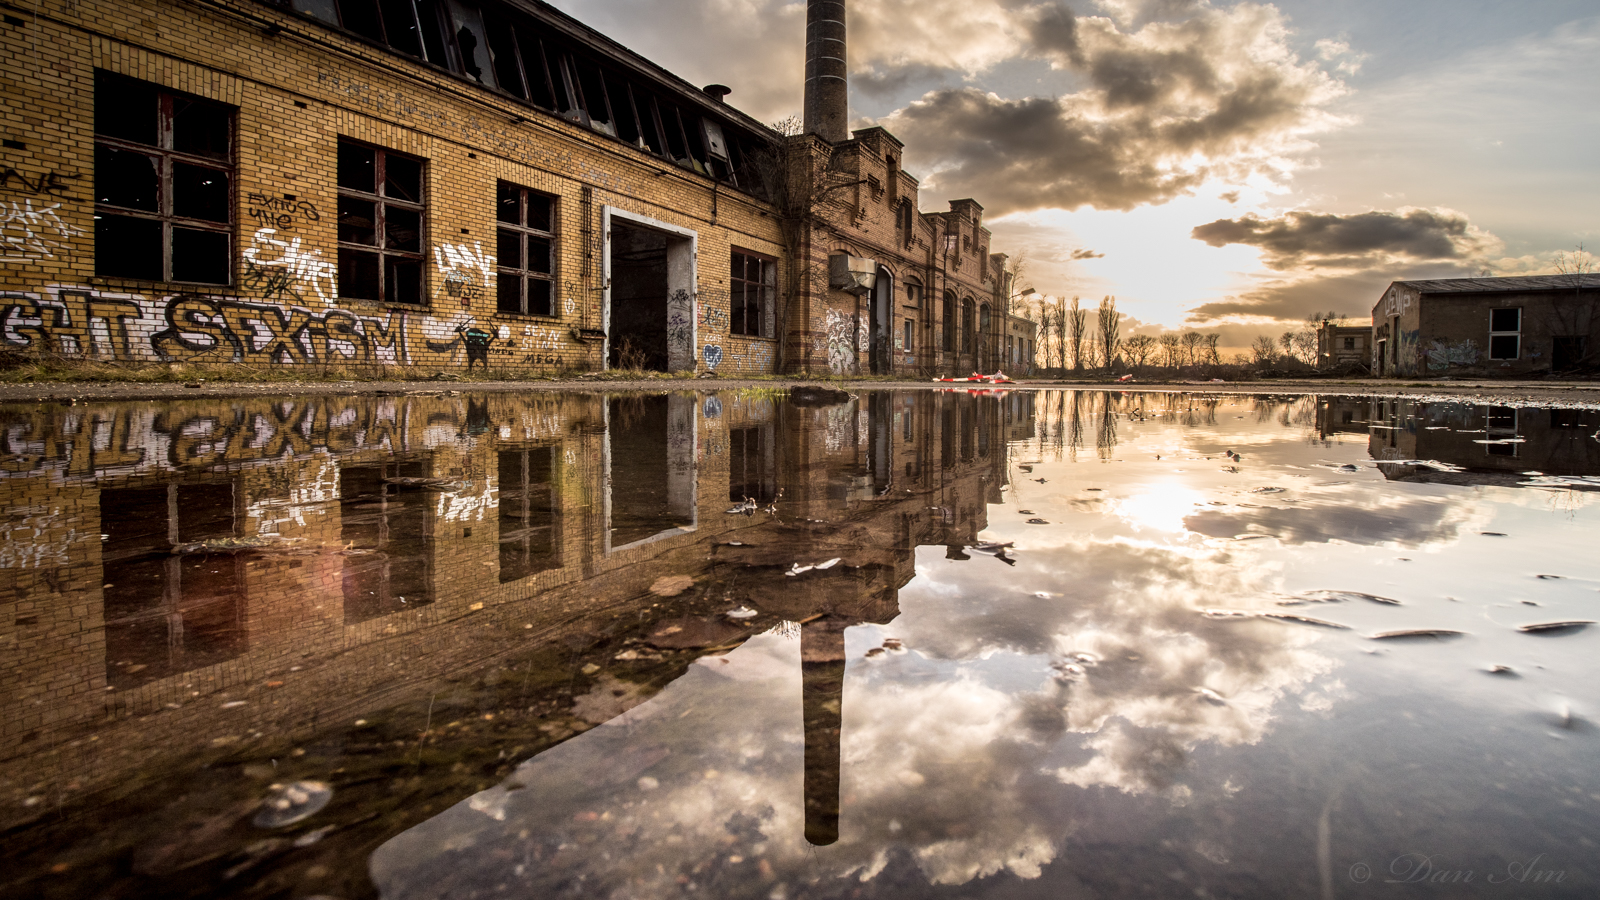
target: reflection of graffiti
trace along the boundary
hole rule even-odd
[[[707,397],[703,405],[703,416],[708,419],[719,418],[722,412],[722,404],[720,399],[714,396]]]
[[[681,288],[669,294],[667,312],[668,370],[677,371],[694,368],[694,299],[687,290]]]
[[[284,230],[294,230],[298,220],[307,223],[321,221],[316,206],[310,202],[297,200],[293,195],[285,195],[280,198],[271,198],[263,193],[252,192],[246,195],[247,215],[260,226]]]
[[[434,247],[435,264],[441,277],[444,293],[452,298],[461,300],[462,306],[466,307],[489,291],[494,273],[495,257],[484,253],[480,243],[475,242],[470,248],[462,244],[453,245],[445,244]]]
[[[1442,371],[1454,366],[1474,366],[1480,362],[1480,352],[1477,343],[1470,339],[1449,343],[1435,339],[1426,350],[1425,354],[1428,368],[1433,371]]]
[[[723,359],[723,352],[721,347],[717,345],[709,344],[703,348],[703,359],[707,368],[713,370],[717,369]]]
[[[62,183],[62,178],[75,179],[79,176],[63,176],[57,172],[39,173],[34,179],[14,167],[6,167],[0,170],[0,190],[20,190],[34,195],[65,196],[68,186]],[[18,188],[13,188],[13,182],[17,184]]]
[[[856,363],[856,341],[857,325],[856,316],[829,309],[826,320],[825,346],[830,371],[834,374],[854,374]]]
[[[265,298],[283,300],[303,300],[302,286],[310,288],[323,302],[331,305],[336,294],[334,265],[323,259],[320,250],[303,249],[300,236],[287,241],[274,238],[275,228],[261,228],[254,233],[252,245],[244,250],[244,278],[242,284],[247,290],[259,291]]]
[[[58,215],[61,204],[55,203],[35,209],[30,198],[19,202],[0,203],[0,262],[18,262],[55,258],[56,253],[67,249],[64,243],[84,232],[65,223]]]

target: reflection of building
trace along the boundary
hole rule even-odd
[[[252,0],[159,13],[118,0],[77,0],[29,21],[26,44],[54,54],[7,52],[5,199],[2,351],[159,362],[541,369],[638,368],[704,372],[993,370],[1005,336],[1004,255],[992,253],[979,202],[960,198],[941,211],[922,213],[917,179],[902,169],[902,144],[881,128],[847,132],[843,0],[812,0],[808,62],[805,135],[787,136],[728,105],[729,87],[691,85],[546,4],[514,0]]]
[[[459,718],[485,703],[500,711],[504,745],[536,749],[584,724],[578,696],[627,680],[648,697],[702,653],[785,621],[802,621],[806,679],[808,835],[820,843],[836,832],[844,627],[893,619],[919,544],[967,545],[977,537],[1006,477],[1006,440],[1027,437],[1031,395],[995,399],[955,393],[869,394],[830,406],[803,406],[756,394],[581,395],[205,400],[156,406],[113,403],[5,409],[0,484],[12,512],[0,575],[0,599],[8,610],[0,730],[0,783],[59,794],[72,824],[76,799],[140,773],[158,792],[199,755],[287,760],[291,747],[407,747],[360,758],[365,774],[416,769],[418,738],[440,681],[516,664],[538,674],[537,706],[469,698]],[[651,590],[666,575],[693,578],[693,588],[669,598]],[[778,504],[779,515],[729,513],[746,499]],[[452,802],[471,789],[442,777],[430,787]],[[762,613],[745,624],[718,615],[741,602]],[[7,803],[10,827],[38,816],[21,803]],[[350,832],[355,843],[381,836],[388,819]],[[471,740],[459,753],[493,755],[501,743]],[[836,558],[839,563],[791,577],[787,570]]]
[[[1535,372],[1562,372],[1593,366],[1600,349],[1600,275],[1492,277],[1394,282],[1372,311],[1373,373],[1386,377],[1431,374],[1523,375]]]
[[[1600,476],[1600,441],[1593,436],[1600,431],[1600,412],[1582,409],[1526,408],[1390,398],[1326,398],[1319,403],[1319,430],[1322,435],[1363,432],[1369,435],[1369,452],[1389,480],[1471,484],[1522,484],[1539,477]]]

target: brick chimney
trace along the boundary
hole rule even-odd
[[[844,0],[808,0],[803,119],[804,132],[815,134],[831,143],[838,143],[848,140],[848,114]]]

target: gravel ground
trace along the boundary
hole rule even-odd
[[[19,403],[82,400],[131,400],[247,396],[305,396],[355,394],[413,394],[560,391],[649,391],[778,388],[813,385],[856,391],[877,388],[901,390],[963,389],[967,386],[915,381],[772,379],[701,378],[618,381],[578,378],[550,381],[478,382],[444,380],[372,382],[235,383],[218,381],[178,383],[40,383],[0,385],[0,402]],[[1277,380],[1234,382],[1187,381],[1128,383],[1043,379],[1023,381],[1007,387],[1014,390],[1103,389],[1130,391],[1292,395],[1401,396],[1423,399],[1451,399],[1519,405],[1552,405],[1600,408],[1600,382],[1532,381]]]

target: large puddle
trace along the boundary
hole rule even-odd
[[[0,810],[6,847],[0,894],[22,897],[920,897],[1591,897],[1599,894],[1600,788],[1600,601],[1600,411],[1376,399],[1074,392],[837,394],[763,391],[642,395],[472,394],[0,406],[6,540],[0,548]]]

